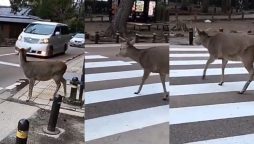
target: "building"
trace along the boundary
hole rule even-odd
[[[28,8],[23,8],[21,11],[14,14],[11,12],[11,8],[8,6],[0,6],[0,29],[2,37],[6,39],[17,39],[19,35],[26,26],[30,23],[36,21],[41,20],[43,20],[38,17],[30,15],[30,9]]]

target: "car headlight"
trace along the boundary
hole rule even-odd
[[[22,36],[20,35],[18,38],[19,42],[20,41],[22,40]]]
[[[49,43],[49,39],[47,38],[43,38],[45,39],[40,39],[40,43],[44,44],[48,44]]]

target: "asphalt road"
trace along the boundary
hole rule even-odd
[[[139,95],[134,94],[140,84],[143,73],[143,71],[139,65],[128,58],[115,57],[115,54],[119,52],[119,47],[112,45],[100,45],[87,47],[85,56],[86,60],[85,69],[86,74],[85,79],[86,90],[85,95],[85,139],[87,144],[129,144],[133,143],[146,144],[169,144],[169,125],[168,121],[169,115],[168,102],[162,100],[163,95],[162,84],[161,86],[159,75],[153,75],[149,77]],[[147,44],[141,48],[145,48],[151,46],[151,44]],[[168,48],[168,44],[164,44],[163,47]]]
[[[0,92],[13,89],[16,86],[14,85],[18,85],[17,81],[18,81],[21,79],[26,79],[21,68],[19,66],[19,59],[18,55],[15,54],[14,51],[13,47],[0,47]],[[81,48],[69,47],[65,55],[60,55],[47,59],[45,59],[37,57],[30,57],[30,56],[26,59],[35,61],[39,60],[41,61],[50,60],[61,60],[63,61],[75,56],[83,53],[84,51],[85,50]]]
[[[253,135],[254,129],[253,125],[254,115],[253,108],[254,110],[254,83],[252,82],[244,96],[236,93],[242,89],[245,82],[248,78],[247,72],[243,67],[241,63],[228,63],[225,72],[225,82],[222,87],[218,85],[221,73],[221,61],[219,60],[210,65],[207,72],[207,76],[205,80],[201,79],[204,66],[208,57],[208,53],[205,48],[198,46],[189,46],[171,45],[170,48],[170,114],[170,134],[171,144],[181,144],[185,143],[192,144],[228,144],[237,143],[241,144],[244,143],[249,144],[253,143]]]

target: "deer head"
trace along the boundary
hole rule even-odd
[[[124,38],[125,42],[121,44],[120,48],[120,52],[117,54],[115,55],[118,56],[126,57],[130,56],[130,50],[133,49],[137,49],[133,46],[135,42],[135,39],[132,40],[128,39],[127,40],[125,39]]]

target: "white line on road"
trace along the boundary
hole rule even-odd
[[[236,82],[226,82],[222,85],[224,86],[219,86],[218,83],[212,83],[200,84],[182,85],[170,85],[170,96],[177,96],[184,95],[186,96],[194,94],[199,94],[214,93],[225,92],[236,91],[240,91],[246,82],[247,81],[240,81]],[[252,82],[249,86],[247,90],[254,90],[254,82]]]
[[[5,65],[13,66],[16,67],[20,67],[19,64],[17,64],[6,62],[0,61],[0,64]]]
[[[180,61],[175,60],[171,60],[170,63],[170,65],[202,65],[206,64],[206,61],[208,60],[178,60]],[[220,60],[216,60],[212,63],[210,64],[222,64],[222,61]],[[241,63],[240,61],[229,61],[228,64],[236,64]]]
[[[112,115],[86,120],[85,125],[85,134],[86,132],[85,139],[86,141],[90,141],[96,139],[112,135],[129,131],[137,129],[142,129],[142,128],[167,122],[169,121],[168,117],[169,113],[169,107],[170,106],[166,105],[165,106],[161,106],[150,108],[134,111],[128,112]]]
[[[108,48],[113,47],[120,47],[121,44],[88,44],[84,46],[87,48],[91,48],[96,47],[100,48],[99,47],[101,48],[104,47],[102,48],[106,47],[110,47]],[[153,46],[169,46],[169,44],[167,43],[138,43],[134,45],[137,46],[150,46],[148,47]]]
[[[4,54],[0,55],[0,57],[4,56],[13,55],[17,53],[10,53],[8,54]]]
[[[86,69],[88,68],[92,68],[107,67],[118,66],[122,66],[131,65],[130,62],[118,61],[106,61],[104,62],[89,62],[85,63],[85,67]]]
[[[244,135],[229,137],[221,138],[208,140],[195,142],[185,143],[188,144],[253,144],[254,140],[254,134],[246,134],[248,135]]]
[[[22,84],[19,82],[17,82],[11,85],[6,87],[5,89],[10,89],[8,90],[15,88],[16,86]]]
[[[173,58],[174,57],[209,57],[209,54],[207,53],[196,53],[192,54],[169,54],[169,56]]]
[[[86,74],[85,77],[85,81],[88,82],[94,82],[99,81],[112,80],[128,78],[142,77],[144,72],[142,71],[144,70],[131,70],[133,71],[129,71],[113,72],[104,73],[92,74]],[[149,75],[158,75],[158,73],[152,73]]]
[[[208,50],[204,48],[170,48],[170,50],[169,48],[170,52],[175,51],[187,51],[185,52],[190,51],[188,52],[197,51],[203,51],[207,52]]]
[[[203,73],[203,69],[187,69],[183,70],[170,70],[170,77],[183,77],[198,76],[202,76]],[[248,74],[247,70],[244,68],[226,68],[225,70],[225,74],[227,75],[236,74]],[[210,75],[208,76],[215,75],[221,75],[222,72],[221,68],[209,68],[211,69],[207,69],[207,71],[206,75]]]
[[[140,93],[141,94],[134,94],[138,89],[139,85],[126,87],[116,88],[103,90],[89,91],[88,92],[86,91],[85,95],[86,99],[85,100],[85,104],[89,104],[103,102],[107,101],[118,100],[128,98],[143,96],[153,94],[159,93],[163,93],[162,83],[155,83],[153,84],[148,84],[144,85]],[[166,84],[167,90],[169,90],[169,86],[168,83]]]
[[[86,58],[84,59],[98,59],[109,58],[104,56],[98,55],[89,55],[84,57]]]
[[[206,121],[224,119],[241,117],[252,116],[254,115],[254,110],[253,112],[254,107],[254,103],[253,101],[251,102],[241,102],[237,103],[217,104],[213,105],[195,106],[191,107],[175,108],[170,108],[170,123],[171,125],[178,124],[188,123]]]

